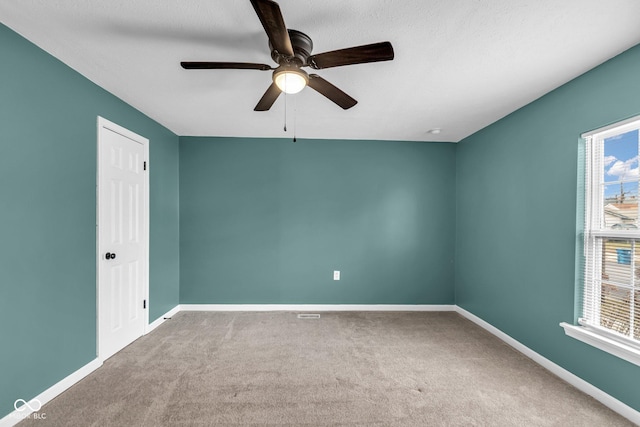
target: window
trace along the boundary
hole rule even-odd
[[[640,225],[638,213],[640,172],[639,163],[640,131],[640,116],[632,119],[585,134],[584,197],[584,222],[581,289],[579,293],[581,313],[578,326],[562,324],[567,334],[640,365]]]

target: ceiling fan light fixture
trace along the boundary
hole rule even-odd
[[[268,111],[281,94],[296,94],[308,86],[346,111],[357,104],[356,100],[317,74],[308,74],[300,68],[309,67],[315,70],[349,65],[394,60],[394,51],[392,45],[387,41],[335,50],[312,55],[313,43],[310,37],[303,32],[287,28],[278,3],[273,0],[250,0],[253,7],[266,33],[272,60],[279,65],[276,69],[266,64],[239,62],[222,62],[182,61],[181,66],[185,69],[242,69],[266,71],[273,70],[272,81],[253,111]]]
[[[274,71],[273,80],[278,88],[283,92],[289,94],[294,94],[300,92],[308,84],[309,80],[307,73],[299,68],[291,67],[280,67]]]

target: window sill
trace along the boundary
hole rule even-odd
[[[559,325],[563,327],[566,335],[593,346],[601,350],[609,353],[636,365],[640,366],[640,350],[608,337],[593,330],[586,327],[573,325],[564,322]]]

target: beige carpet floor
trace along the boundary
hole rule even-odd
[[[295,312],[241,313],[182,312],[106,361],[102,367],[43,407],[39,412],[46,414],[46,420],[24,420],[19,426],[272,426],[625,426],[632,424],[528,359],[485,331],[455,313],[421,313],[355,312],[321,313],[321,319],[298,319]]]

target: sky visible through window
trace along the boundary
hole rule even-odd
[[[636,199],[638,195],[638,181],[640,177],[639,168],[639,139],[638,130],[634,130],[629,132],[611,137],[604,140],[604,165],[605,169],[604,178],[605,184],[604,195],[606,199],[620,198],[621,192],[623,192],[623,200],[629,202]]]

